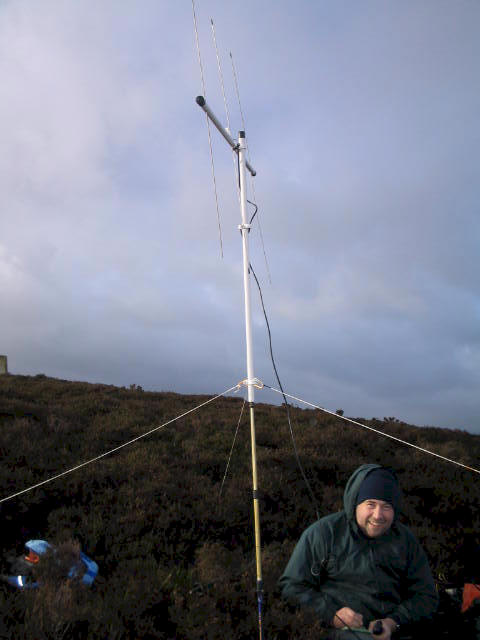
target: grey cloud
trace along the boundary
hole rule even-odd
[[[245,115],[265,245],[273,282],[270,286],[257,224],[251,233],[253,265],[262,285],[272,328],[277,363],[285,387],[298,396],[356,416],[393,415],[415,423],[480,429],[476,411],[480,370],[478,259],[478,95],[478,8],[473,5],[363,3],[297,3],[293,16],[288,2],[245,2],[241,7],[214,1],[198,3],[198,20],[208,100],[220,118],[225,119],[210,32],[210,17],[215,18],[234,132],[242,126],[227,54],[234,52]],[[235,168],[230,153],[214,130],[212,136],[224,248],[221,261],[205,118],[193,101],[201,88],[190,7],[146,2],[141,8],[105,1],[91,21],[92,5],[50,0],[37,7],[22,1],[2,4],[0,27],[0,124],[3,149],[0,172],[3,207],[0,241],[0,283],[4,299],[0,351],[9,354],[10,370],[186,392],[218,393],[245,376],[242,275]],[[274,382],[258,295],[252,282],[257,375]]]

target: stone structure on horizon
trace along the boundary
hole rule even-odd
[[[7,356],[5,355],[0,355],[0,375],[6,374],[8,373]]]

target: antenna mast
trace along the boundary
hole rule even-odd
[[[196,101],[239,158],[241,223],[238,227],[242,236],[243,264],[246,347],[248,401],[250,414],[251,442],[253,498],[255,537],[256,563],[259,639],[263,640],[263,585],[261,555],[260,517],[257,472],[255,423],[254,408],[254,388],[260,382],[254,376],[251,312],[249,243],[248,239],[251,226],[248,221],[247,214],[247,194],[246,173],[247,169],[255,177],[256,172],[246,159],[246,140],[244,131],[239,131],[238,144],[234,141],[229,132],[220,123],[211,110],[203,96],[197,96]]]

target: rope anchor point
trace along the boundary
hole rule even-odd
[[[255,377],[256,378],[250,379],[252,380],[245,379],[240,381],[237,385],[237,389],[240,389],[241,386],[245,386],[247,387],[251,385],[257,388],[258,389],[263,389],[264,387],[264,383],[259,379]]]

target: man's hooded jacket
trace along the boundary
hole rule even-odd
[[[400,625],[412,623],[428,618],[436,611],[438,599],[426,555],[412,532],[395,518],[390,529],[379,538],[370,538],[364,535],[358,526],[355,516],[357,498],[360,486],[369,472],[381,466],[374,464],[366,464],[358,468],[349,479],[344,494],[344,510],[322,518],[304,531],[280,580],[283,596],[295,603],[313,608],[323,623],[330,626],[337,610],[346,606],[363,615],[365,626],[372,620],[390,617]]]

